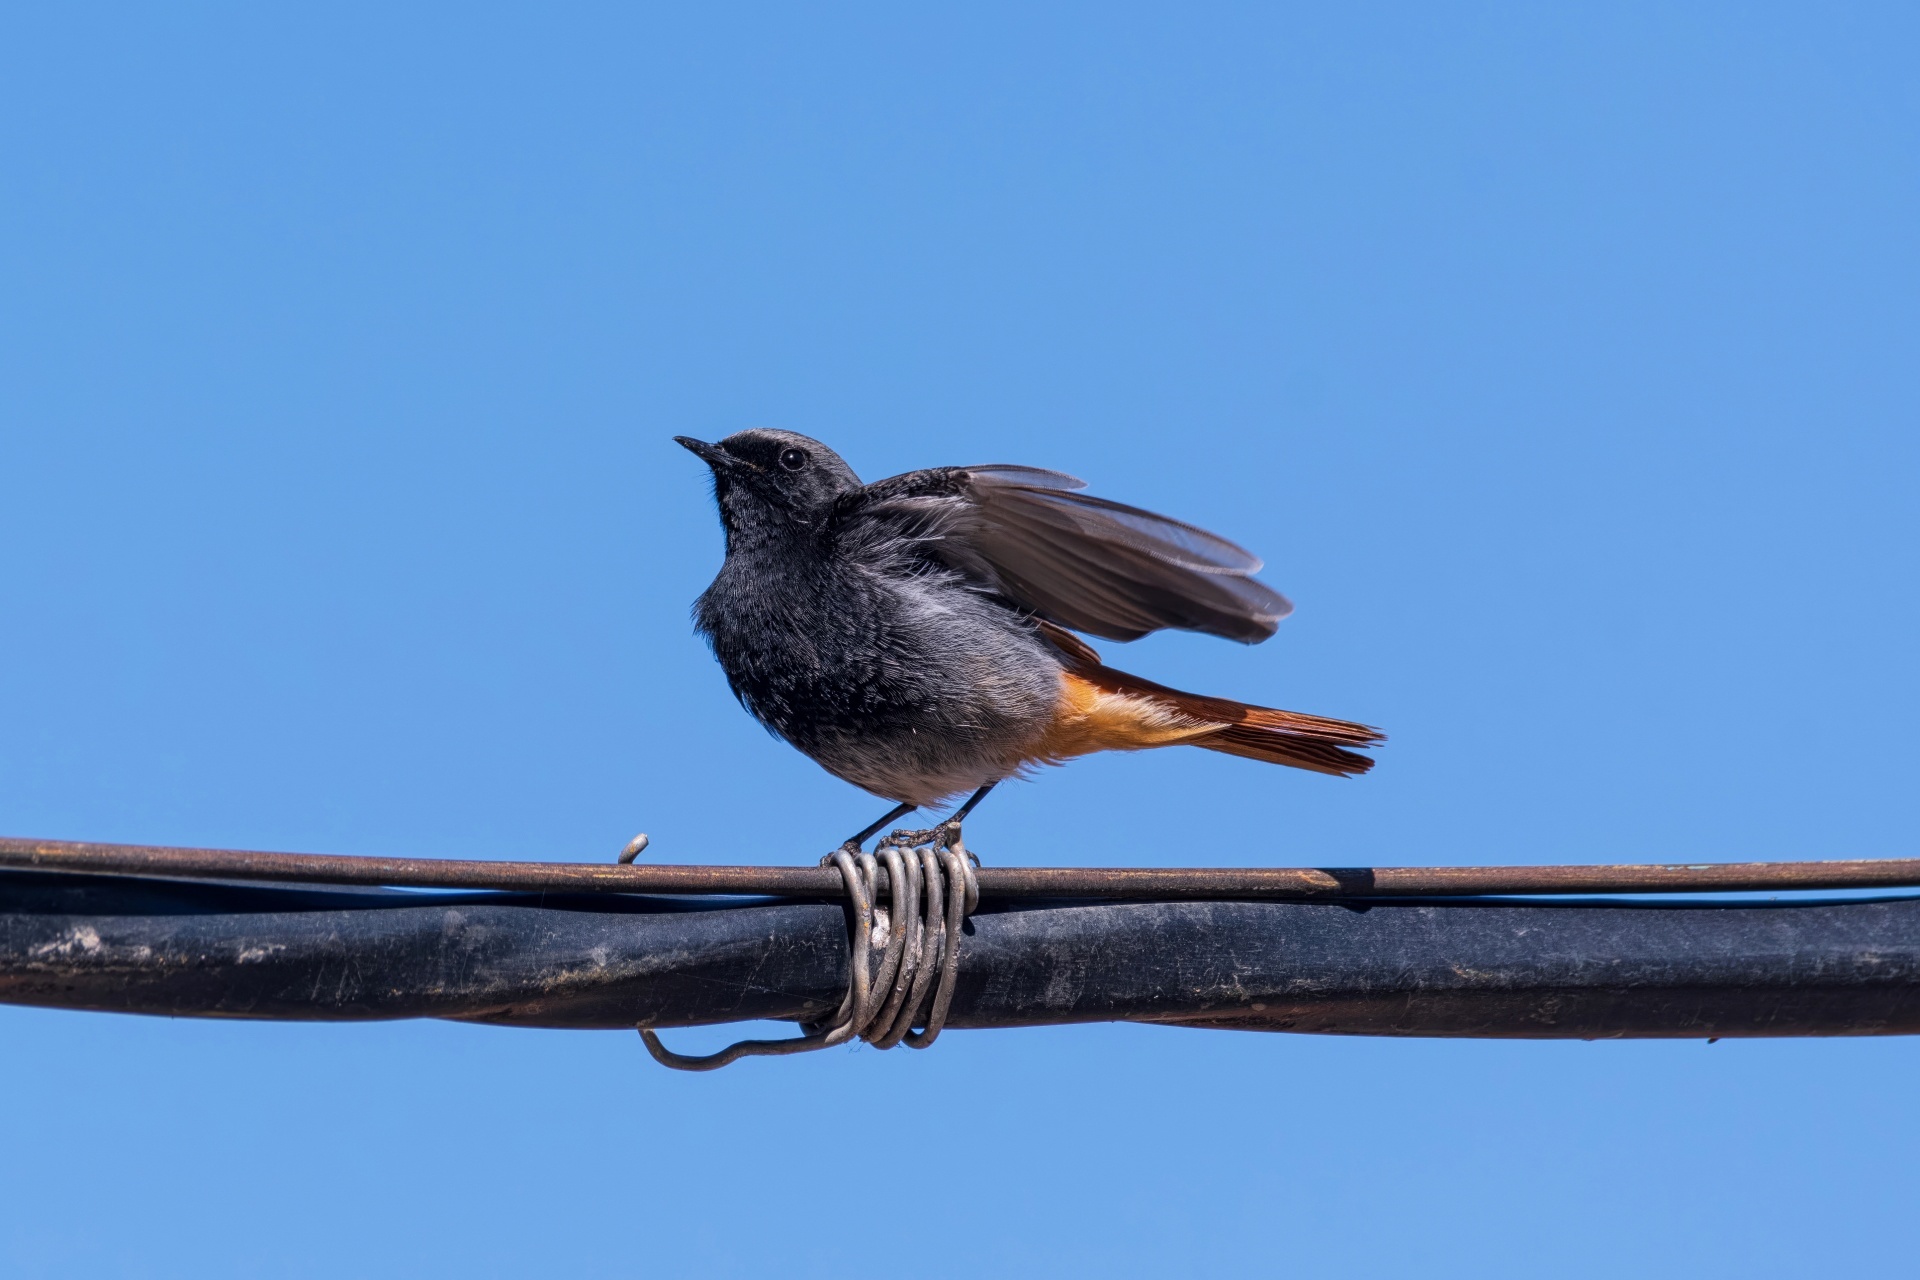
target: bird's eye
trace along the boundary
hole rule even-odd
[[[796,472],[801,470],[807,465],[808,455],[802,450],[795,448],[787,448],[780,453],[778,459],[779,465],[786,470]]]

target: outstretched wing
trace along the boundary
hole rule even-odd
[[[930,554],[1053,623],[1105,638],[1124,642],[1164,628],[1194,630],[1251,643],[1267,639],[1292,608],[1285,598],[1252,578],[1262,563],[1243,548],[1192,525],[1079,492],[1084,483],[1061,473],[1019,466],[993,465],[912,472],[870,485],[842,500],[842,520],[884,522],[919,540]]]

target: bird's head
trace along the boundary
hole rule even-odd
[[[681,435],[674,439],[709,465],[713,475],[715,496],[732,547],[740,537],[769,536],[779,531],[812,528],[822,525],[837,498],[860,487],[860,480],[837,454],[816,440],[796,433],[770,429],[749,429],[712,444]]]

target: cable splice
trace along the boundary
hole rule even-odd
[[[938,1037],[950,1008],[957,976],[959,941],[966,917],[978,907],[977,861],[965,848],[956,829],[944,826],[927,831],[898,831],[883,839],[872,853],[842,848],[821,861],[839,869],[850,903],[849,986],[837,1010],[823,1022],[805,1025],[803,1036],[774,1040],[744,1040],[708,1055],[684,1055],[667,1049],[650,1026],[637,1028],[650,1055],[664,1066],[683,1071],[710,1071],[748,1056],[780,1056],[828,1048],[858,1038],[884,1051],[903,1043],[916,1050],[930,1047]],[[879,906],[879,870],[885,864],[887,906]]]

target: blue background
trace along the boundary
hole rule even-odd
[[[1073,470],[1101,493],[1199,521],[1257,549],[1300,611],[1261,648],[1163,634],[1108,656],[1159,681],[1386,726],[1377,773],[1348,783],[1193,751],[1091,759],[995,796],[968,831],[997,863],[1448,863],[1913,855],[1920,303],[1920,25],[1909,5],[981,7],[904,14],[885,7],[10,6],[0,20],[0,826],[18,835],[361,853],[604,860],[644,828],[661,860],[808,862],[881,807],[766,736],[737,709],[687,618],[721,551],[702,468],[668,439],[770,424],[824,437],[868,479],[935,462],[1016,461]],[[1120,1026],[951,1034],[927,1055],[848,1050],[686,1078],[655,1067],[631,1034],[540,1033],[448,1025],[276,1026],[3,1010],[0,1269],[12,1275],[821,1274],[912,1260],[922,1274],[1879,1275],[1910,1268],[1920,1053],[1909,1041],[1497,1043],[1316,1039]],[[917,1100],[941,1118],[903,1136],[895,1118]]]

